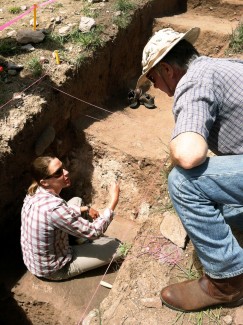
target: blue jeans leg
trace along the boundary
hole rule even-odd
[[[243,214],[243,155],[236,156],[224,156],[208,158],[203,164],[195,168],[188,170],[179,167],[175,167],[170,174],[168,179],[169,191],[174,207],[178,214],[189,236],[204,267],[206,273],[213,278],[226,278],[236,276],[243,273],[243,250],[232,233],[230,223],[242,228]]]

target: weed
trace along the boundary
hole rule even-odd
[[[113,23],[118,26],[118,27],[122,29],[126,28],[129,24],[131,18],[130,18],[128,14],[122,14],[121,12],[121,15],[114,18],[113,19]]]
[[[6,55],[12,55],[16,54],[17,51],[18,53],[18,47],[15,41],[11,39],[5,38],[7,39],[1,39],[0,42],[0,51],[1,55],[5,56]]]
[[[77,69],[81,66],[84,61],[86,57],[84,54],[81,54],[77,57],[76,62],[76,67]]]
[[[128,12],[129,11],[134,9],[135,8],[135,4],[131,2],[128,0],[117,0],[117,2],[115,4],[115,10],[120,11],[124,13]]]
[[[54,7],[56,8],[60,8],[64,6],[63,5],[62,3],[54,3]]]
[[[41,62],[37,59],[39,58],[32,58],[28,63],[28,65],[27,63],[29,69],[32,73],[33,76],[37,77],[41,76],[43,69]]]
[[[118,248],[118,253],[120,253],[124,259],[126,257],[132,246],[133,245],[125,242],[121,244],[120,244]]]
[[[90,31],[86,33],[84,33],[80,32],[78,28],[75,29],[70,33],[64,36],[57,35],[53,34],[49,37],[51,38],[56,42],[62,45],[65,43],[69,42],[79,44],[83,47],[88,50],[94,50],[103,45],[103,42],[101,38],[102,29],[101,26],[96,26],[96,28],[95,28]]]
[[[113,23],[117,25],[120,28],[125,28],[129,23],[131,19],[129,12],[135,8],[135,4],[130,2],[129,0],[117,0],[117,1],[114,6],[114,7],[116,11],[120,11],[120,15],[117,16],[113,18]]]
[[[243,23],[240,23],[237,28],[233,31],[231,36],[229,46],[229,50],[234,53],[243,53]]]
[[[82,14],[87,17],[96,18],[98,17],[98,13],[96,9],[92,8],[90,4],[86,4],[86,6],[85,4],[81,11]]]
[[[16,6],[14,7],[9,8],[9,10],[8,11],[12,14],[19,14],[21,11],[21,7]]]

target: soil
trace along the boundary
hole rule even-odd
[[[139,229],[129,254],[119,271],[109,295],[105,292],[100,295],[101,304],[93,305],[85,324],[126,325],[149,324],[153,325],[176,324],[225,324],[242,324],[242,307],[231,309],[215,309],[203,313],[181,314],[160,305],[159,292],[163,286],[192,276],[197,276],[203,271],[190,241],[183,250],[162,238],[159,229],[165,211],[171,210],[166,185],[166,176],[169,170],[168,145],[173,127],[172,105],[173,100],[152,87],[147,91],[155,98],[156,108],[150,110],[141,105],[138,109],[131,109],[127,102],[127,91],[134,88],[141,69],[140,64],[143,47],[152,32],[169,25],[183,32],[193,26],[201,26],[201,34],[196,46],[202,54],[217,57],[231,56],[243,58],[242,54],[232,54],[228,49],[230,33],[242,19],[242,1],[194,0],[187,1],[133,0],[135,6],[125,18],[128,23],[127,28],[119,28],[115,21],[120,14],[115,6],[118,1],[96,2],[62,0],[53,2],[38,9],[37,20],[39,24],[37,28],[58,34],[59,28],[69,24],[74,28],[79,24],[81,15],[92,15],[98,26],[103,26],[101,37],[104,45],[95,50],[69,42],[62,44],[47,37],[45,41],[34,45],[36,51],[28,53],[22,51],[14,36],[9,37],[7,33],[29,27],[30,13],[3,31],[0,37],[0,49],[6,41],[11,43],[14,49],[12,53],[0,54],[0,65],[4,68],[0,76],[1,93],[0,104],[0,119],[1,131],[0,140],[1,196],[0,207],[1,245],[9,249],[3,253],[3,266],[0,271],[1,280],[0,289],[0,324],[31,324],[35,325],[76,324],[81,314],[77,307],[66,303],[65,298],[74,292],[79,280],[74,280],[71,287],[67,284],[56,285],[59,297],[54,297],[48,290],[53,289],[50,284],[43,285],[45,294],[38,294],[33,298],[33,284],[36,288],[42,285],[29,275],[22,263],[19,245],[20,211],[26,189],[30,182],[29,163],[36,157],[38,149],[42,153],[53,153],[63,159],[70,170],[74,185],[62,194],[66,199],[76,194],[98,209],[103,209],[107,202],[107,189],[110,181],[119,178],[121,186],[121,197],[117,211],[118,217],[134,224]],[[21,5],[32,6],[33,0],[24,2],[0,1],[0,25],[16,17],[8,9]],[[41,77],[34,77],[28,65],[34,57],[42,61],[43,73]],[[24,69],[15,76],[7,74],[7,62],[24,65]],[[54,49],[59,51],[61,64],[57,65],[53,53]],[[168,250],[172,258],[168,260],[162,257]],[[83,60],[75,67],[75,61],[80,54]],[[51,21],[61,16],[60,25]],[[50,130],[54,130],[54,140],[50,139],[52,134]],[[240,242],[243,234],[237,234]]]

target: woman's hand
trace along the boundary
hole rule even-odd
[[[87,209],[89,210],[87,211],[90,217],[94,220],[98,218],[99,216],[99,212],[91,207]]]

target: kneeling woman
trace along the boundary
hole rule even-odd
[[[51,280],[62,280],[70,278],[87,271],[109,263],[112,258],[115,260],[120,257],[117,251],[120,242],[116,239],[101,236],[105,231],[113,218],[114,210],[118,202],[120,190],[118,184],[114,183],[110,189],[110,203],[102,215],[95,210],[86,206],[81,206],[81,198],[74,198],[67,202],[59,196],[62,189],[71,186],[69,173],[58,158],[49,156],[45,156],[36,158],[31,167],[33,181],[25,198],[21,214],[21,244],[24,262],[29,271],[36,276],[45,278]],[[93,241],[86,241],[80,245],[75,245],[71,246],[69,242],[69,235],[86,239],[90,239]],[[83,217],[83,213],[87,213],[93,220],[91,222]]]

